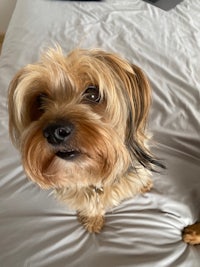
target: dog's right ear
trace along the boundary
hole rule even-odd
[[[47,95],[48,87],[45,79],[44,78],[48,70],[43,69],[39,64],[30,64],[17,72],[10,84],[9,88],[8,97],[9,125],[9,130],[11,139],[14,145],[18,147],[20,143],[22,133],[26,127],[28,127],[31,122],[38,120],[43,113],[41,106],[42,100]]]
[[[10,137],[14,145],[17,147],[19,146],[20,135],[21,131],[21,123],[23,115],[20,109],[21,105],[22,107],[23,99],[20,99],[19,94],[16,94],[16,92],[20,83],[22,80],[26,70],[22,69],[15,75],[11,82],[9,86],[8,95],[8,104],[9,124],[9,129]]]

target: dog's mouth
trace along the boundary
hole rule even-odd
[[[56,151],[56,156],[57,156],[62,159],[67,160],[72,160],[79,156],[81,153],[81,152],[75,149],[70,149],[68,150],[61,150],[57,152]]]

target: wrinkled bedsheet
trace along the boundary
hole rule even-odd
[[[184,227],[200,219],[200,26],[200,9],[199,0],[185,0],[175,8],[167,12],[139,0],[109,0],[101,2],[74,2],[43,0],[18,0],[15,10],[8,29],[0,58],[0,267],[80,267],[141,267],[152,266],[167,267],[171,266],[192,267],[200,267],[200,246],[189,246],[182,242],[181,232]],[[100,234],[88,234],[77,220],[76,214],[55,199],[51,192],[42,190],[26,178],[20,163],[20,156],[10,142],[8,133],[7,92],[9,83],[16,71],[25,65],[36,61],[44,50],[58,42],[66,53],[75,47],[92,48],[97,47],[118,53],[139,66],[147,73],[153,90],[152,105],[148,126],[155,142],[154,153],[163,160],[167,169],[153,175],[154,187],[150,192],[125,201],[106,214],[106,225]]]

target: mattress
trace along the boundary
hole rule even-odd
[[[158,266],[163,267],[198,267],[200,260],[200,246],[188,246],[182,240],[182,231],[184,227],[197,221],[200,217],[200,66],[200,9],[199,0],[184,0],[173,9],[167,12],[140,0],[107,0],[99,2],[89,2],[38,0],[18,0],[6,35],[0,59],[0,252],[0,267],[62,267],[66,266],[75,267],[136,267]],[[7,92],[10,81],[19,69],[29,63],[37,61],[41,53],[48,47],[55,45],[58,42],[66,54],[76,47],[87,48],[96,47],[119,54],[140,67],[147,73],[153,91],[151,111],[148,123],[149,130],[152,134],[155,145],[152,151],[166,164],[166,170],[153,174],[153,189],[149,192],[124,201],[119,205],[106,213],[106,224],[100,234],[89,234],[77,220],[76,213],[63,204],[57,201],[50,191],[41,189],[27,179],[20,162],[20,155],[10,142],[8,131]]]

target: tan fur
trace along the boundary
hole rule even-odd
[[[199,245],[200,243],[200,223],[195,223],[197,224],[190,225],[185,228],[183,232],[183,238],[184,242],[185,242],[192,245]]]
[[[41,187],[46,189],[50,188],[54,189],[57,197],[71,208],[76,210],[80,220],[89,232],[98,232],[102,229],[104,222],[104,215],[107,210],[117,205],[123,200],[150,189],[151,185],[150,173],[153,163],[152,156],[146,145],[148,139],[145,133],[145,128],[151,100],[151,92],[148,81],[141,69],[118,56],[97,49],[91,50],[74,50],[66,58],[62,53],[61,48],[50,49],[42,57],[40,62],[27,66],[18,72],[11,83],[9,93],[9,120],[10,134],[13,142],[21,151],[23,165],[28,177]],[[65,144],[54,146],[49,144],[43,134],[44,127],[61,120],[72,122],[75,127],[74,133]],[[85,90],[92,85],[98,87],[101,100],[96,104],[86,101]],[[72,160],[66,160],[57,156],[56,152],[63,149],[65,150],[76,149],[80,155]],[[39,103],[38,97],[44,102]]]

